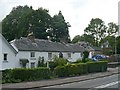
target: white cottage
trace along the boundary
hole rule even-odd
[[[42,58],[46,61],[45,62],[52,60],[53,60],[54,56],[57,55],[59,57],[62,53],[62,56],[70,61],[72,61],[72,62],[77,60],[78,59],[82,59],[82,53],[84,50],[85,49],[81,46],[76,44],[64,44],[56,42],[53,42],[49,40],[36,39],[32,36],[30,36],[26,38],[23,37],[19,39],[14,40],[10,42],[12,46],[13,46],[15,50],[16,48],[16,51],[18,51],[16,58],[17,60],[16,67],[29,67],[27,68],[37,67],[38,61],[38,60]]]
[[[11,69],[16,67],[15,63],[17,62],[16,59],[17,52],[8,42],[2,35],[1,33],[0,36],[0,70]]]

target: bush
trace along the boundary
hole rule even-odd
[[[57,68],[57,63],[53,61],[49,61],[49,67],[51,70],[52,72],[56,66]]]
[[[82,63],[70,64],[63,66],[59,66],[55,68],[54,72],[58,77],[62,77],[73,76],[79,75],[87,73],[102,72],[107,70],[107,61],[101,61],[97,62],[92,62]]]
[[[83,53],[83,57],[82,62],[85,63],[86,63],[86,60],[84,59],[88,58],[89,54],[89,52],[88,51],[84,51]]]
[[[55,68],[54,73],[59,77],[73,76],[80,75],[86,73],[87,73],[87,68],[86,64],[82,63],[78,63],[80,64],[70,64],[63,66],[59,66]]]
[[[49,68],[41,67],[39,68],[34,68],[30,69],[29,67],[29,69],[23,68],[19,68],[6,70],[2,72],[3,75],[2,80],[3,78],[3,82],[9,83],[10,82],[27,81],[35,80],[46,79],[50,78],[50,73],[51,75]]]
[[[49,61],[49,66],[52,71],[53,71],[55,67],[59,66],[63,66],[67,64],[68,62],[68,60],[64,58],[59,58],[56,56],[54,56],[54,61]]]
[[[85,63],[87,64],[88,73],[98,72],[102,72],[107,70],[107,61],[100,61],[98,62],[89,62]]]

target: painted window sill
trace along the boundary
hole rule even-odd
[[[5,60],[4,62],[3,60],[3,63],[7,63],[9,62]]]

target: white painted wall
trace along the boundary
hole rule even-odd
[[[38,63],[39,57],[44,57],[44,61],[47,62],[49,60],[50,61],[48,57],[48,53],[50,52],[39,52],[33,51],[31,52],[35,52],[35,57],[31,57],[31,55],[30,57],[31,51],[19,51],[16,57],[17,57],[16,67],[19,68],[21,67],[20,63],[20,59],[28,59],[29,61],[29,62],[27,66],[29,68],[31,68],[31,62],[35,62],[35,63],[36,68]],[[81,53],[71,53],[71,58],[68,58],[68,52],[63,52],[62,54],[64,55],[62,56],[72,62],[76,61],[77,59],[81,59],[82,58]],[[55,55],[59,57],[59,52],[51,52],[52,54],[52,59],[53,59]]]
[[[0,50],[2,52],[0,56],[0,60],[1,58],[0,62],[2,63],[2,69],[0,66],[0,70],[10,69],[15,68],[15,64],[17,61],[16,60],[16,56],[15,58],[16,54],[15,53],[11,48],[7,42],[7,40],[6,42],[3,38],[2,40],[2,36],[0,34],[0,43],[1,41],[0,46],[1,47],[3,48],[1,49]],[[7,61],[4,61],[4,53],[8,54],[7,55]]]

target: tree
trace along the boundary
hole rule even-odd
[[[61,11],[59,11],[58,15],[54,15],[53,18],[53,24],[52,22],[53,26],[52,35],[52,39],[53,41],[57,41],[60,42],[58,41],[69,42],[70,40],[69,32],[68,28],[70,25],[69,26],[68,22],[65,21],[64,16],[63,16]]]
[[[80,35],[76,35],[72,40],[72,43],[76,43],[80,41],[81,41],[81,36]]]
[[[22,7],[24,6],[17,6],[16,8],[14,7],[12,11],[11,11],[9,15],[5,16],[7,17],[3,19],[2,24],[2,32],[5,37],[8,41],[10,41],[16,38],[20,38],[22,36],[27,36],[28,30],[27,32],[28,28],[28,24],[27,26],[26,23],[25,19],[27,16],[28,15],[33,11],[32,7],[28,7],[26,4],[26,6]]]
[[[111,22],[109,24],[108,22],[108,27],[107,32],[108,36],[116,35],[115,34],[117,31],[118,33],[118,25],[114,24],[116,23]]]
[[[26,21],[28,21],[27,24],[31,26],[30,32],[34,32],[36,38],[43,39],[47,39],[48,33],[47,31],[51,29],[51,21],[52,19],[48,12],[50,12],[48,10],[41,8],[37,9],[39,10],[35,10],[27,16]]]
[[[93,36],[91,35],[84,34],[80,36],[80,35],[75,36],[72,41],[72,43],[73,43],[82,42],[80,41],[88,42],[93,45],[95,45],[95,41]]]
[[[115,37],[113,36],[106,36],[100,43],[102,44],[108,41],[109,42],[109,46],[114,49],[115,45]]]
[[[95,40],[96,46],[99,46],[99,42],[107,35],[105,34],[106,32],[107,27],[105,26],[104,21],[100,20],[102,19],[96,18],[95,19],[91,19],[90,23],[86,29],[84,30],[87,35],[91,35],[94,36]]]

